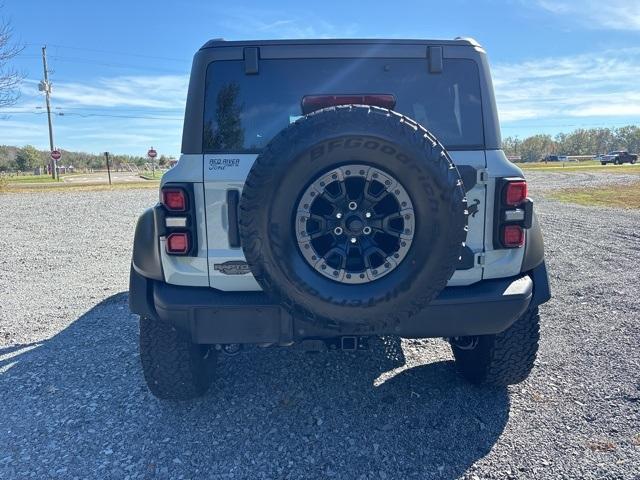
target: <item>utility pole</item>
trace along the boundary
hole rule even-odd
[[[44,79],[40,86],[40,90],[45,92],[46,105],[48,121],[49,140],[51,153],[54,149],[53,131],[51,115],[50,97],[51,91],[51,84],[49,83],[46,53],[46,46],[42,46],[42,57],[44,73]],[[56,161],[51,158],[51,172],[54,179],[56,178]]]

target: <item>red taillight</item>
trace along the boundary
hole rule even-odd
[[[359,94],[355,95],[308,95],[303,97],[302,102],[302,112],[304,115],[323,108],[334,106],[355,104],[366,105],[371,105],[391,109],[395,107],[396,101],[394,96],[389,94],[368,94],[366,95]]]
[[[188,233],[184,232],[179,232],[177,233],[173,233],[167,236],[166,245],[166,249],[168,253],[173,254],[186,254],[190,249]]]
[[[502,234],[502,242],[505,247],[511,248],[520,247],[524,245],[525,236],[524,229],[519,225],[507,225],[503,227]]]
[[[162,191],[163,203],[169,211],[179,211],[181,212],[187,210],[187,199],[184,190],[180,189],[166,189]]]
[[[516,206],[520,204],[526,200],[528,192],[527,187],[526,181],[514,181],[506,184],[504,192],[504,204],[511,206]]]

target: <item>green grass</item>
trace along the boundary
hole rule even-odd
[[[3,189],[0,184],[0,192],[8,194],[19,193],[27,193],[51,191],[91,191],[114,190],[144,189],[149,188],[157,189],[159,186],[159,178],[155,181],[147,181],[143,180],[135,182],[123,182],[110,185],[104,182],[98,183],[71,183],[55,182],[35,184],[6,184]]]
[[[573,162],[534,162],[518,163],[517,165],[524,169],[552,168],[563,168],[564,164],[566,169],[568,167],[589,166],[593,166],[600,165],[600,162],[595,160],[583,160],[585,161]]]
[[[550,197],[564,202],[590,206],[604,206],[631,209],[640,209],[640,182],[627,185],[617,185],[602,187],[562,189],[549,194]]]
[[[542,163],[544,162],[528,163],[518,163],[517,165],[525,171],[540,171],[560,173],[565,172],[591,172],[614,173],[640,173],[640,164],[625,164],[621,166],[615,165],[601,165],[599,161],[589,160],[590,161],[572,162],[563,163],[557,162]]]
[[[31,183],[53,183],[58,182],[49,175],[18,175],[8,176],[4,176],[4,177],[8,184]]]

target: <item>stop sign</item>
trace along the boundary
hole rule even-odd
[[[152,148],[149,149],[147,154],[149,158],[154,158],[158,155],[157,154],[156,150]]]
[[[50,154],[51,159],[55,160],[56,161],[60,159],[61,157],[61,152],[58,150],[52,150]]]

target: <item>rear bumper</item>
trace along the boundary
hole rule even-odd
[[[188,332],[195,343],[212,344],[245,343],[265,343],[284,344],[308,338],[329,338],[341,335],[362,334],[362,330],[346,326],[337,330],[305,322],[291,315],[262,292],[224,292],[205,287],[186,287],[173,285],[143,277],[132,268],[130,282],[130,306],[133,313],[167,321]],[[528,307],[548,301],[549,295],[546,269],[543,263],[531,272],[507,279],[486,280],[470,286],[460,287],[448,287],[420,313],[388,330],[367,331],[369,335],[391,334],[409,338],[445,337],[494,334],[506,330]]]

